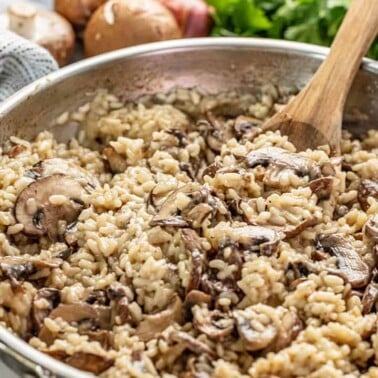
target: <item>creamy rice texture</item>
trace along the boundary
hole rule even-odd
[[[261,122],[286,102],[274,87],[267,86],[260,97],[231,93],[208,97],[199,90],[178,90],[171,94],[141,98],[139,102],[124,104],[113,95],[101,90],[93,101],[72,114],[63,114],[57,122],[75,121],[83,126],[77,138],[60,145],[47,130],[31,142],[12,137],[2,148],[0,158],[0,321],[39,350],[73,366],[106,377],[312,377],[378,377],[378,334],[377,326],[378,276],[376,270],[378,244],[378,131],[371,130],[360,140],[344,131],[341,158],[330,157],[328,147],[297,153],[294,146],[278,132],[260,133]]]

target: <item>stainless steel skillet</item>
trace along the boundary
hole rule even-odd
[[[293,88],[300,88],[308,81],[327,53],[327,49],[310,45],[281,41],[234,38],[205,38],[203,39],[170,41],[135,47],[110,53],[75,64],[50,75],[34,83],[22,90],[0,105],[0,144],[13,134],[30,140],[39,132],[46,129],[52,129],[59,139],[64,140],[74,135],[75,130],[67,126],[54,127],[56,118],[64,112],[74,110],[90,100],[97,88],[106,88],[126,99],[135,99],[140,95],[172,90],[176,87],[191,87],[198,86],[210,93],[222,92],[235,89],[247,92],[258,93],[262,85],[269,83],[277,85],[283,90]],[[22,376],[51,377],[67,377],[80,378],[88,375],[61,363],[37,351],[2,327],[0,327],[0,357],[10,366]],[[365,60],[355,81],[346,106],[345,126],[356,134],[362,133],[366,128],[378,128],[378,62]]]

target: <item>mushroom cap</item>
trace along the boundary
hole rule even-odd
[[[47,49],[56,60],[61,67],[69,63],[73,54],[75,42],[75,35],[71,25],[61,16],[54,12],[44,10],[38,12],[36,26],[37,24],[37,32],[35,38],[35,42]]]
[[[61,67],[66,64],[71,60],[73,53],[75,41],[75,36],[72,27],[68,21],[55,12],[44,10],[37,10],[31,4],[28,8],[28,13],[25,12],[25,5],[22,3],[15,3],[10,7],[6,13],[0,14],[0,28],[8,29],[18,34],[22,35],[26,27],[29,34],[24,37],[40,45],[49,51]]]
[[[182,34],[173,15],[165,7],[155,0],[110,0],[96,10],[88,23],[84,36],[85,51],[87,56],[94,56],[105,52],[139,44],[157,41],[180,38]]]
[[[64,17],[71,23],[75,26],[79,27],[81,26],[85,26],[91,16],[96,9],[107,0],[55,0],[55,10]]]
[[[15,206],[15,216],[18,222],[23,224],[25,234],[33,236],[41,236],[47,234],[52,240],[56,240],[59,236],[60,222],[65,221],[67,226],[77,219],[82,209],[81,195],[83,194],[84,190],[78,182],[71,178],[60,174],[56,174],[42,178],[28,185],[20,194],[17,199]],[[53,203],[52,198],[53,195],[58,196],[65,199],[64,203]]]

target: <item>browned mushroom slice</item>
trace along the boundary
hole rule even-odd
[[[227,143],[227,141],[231,139],[233,135],[231,128],[226,125],[223,120],[214,116],[211,112],[207,112],[207,121],[202,119],[199,123],[199,127],[201,130],[201,124],[206,127],[205,138],[207,144],[210,149],[218,154],[220,152],[223,145]]]
[[[295,153],[291,153],[283,149],[276,147],[263,147],[259,149],[249,152],[246,158],[246,162],[249,167],[252,168],[259,166],[267,167],[264,179],[264,182],[268,185],[274,187],[283,187],[281,182],[280,177],[290,171],[300,177],[308,177],[310,181],[317,179],[322,175],[319,164],[310,159]]]
[[[99,185],[98,179],[87,170],[81,167],[73,161],[67,159],[55,158],[50,159],[42,160],[35,164],[29,171],[34,177],[45,177],[55,175],[64,175],[74,179],[78,181],[85,189],[89,190]]]
[[[276,338],[278,331],[276,326],[271,323],[271,319],[251,308],[248,308],[244,310],[234,310],[233,314],[236,324],[238,332],[244,343],[247,350],[252,351],[256,351],[264,349],[270,345]]]
[[[81,352],[76,352],[65,360],[66,363],[78,369],[90,372],[97,375],[103,372],[113,365],[114,360],[110,358],[96,354]]]
[[[251,141],[261,132],[261,128],[260,127],[262,123],[262,121],[254,118],[241,115],[235,119],[234,127],[236,136],[236,137],[243,140],[247,140]]]
[[[113,334],[113,333],[107,330],[100,330],[96,331],[90,331],[85,334],[88,336],[88,341],[94,341],[99,342],[101,346],[105,349],[109,349],[112,344]]]
[[[44,350],[43,352],[58,360],[70,365],[78,369],[82,370],[98,375],[102,373],[114,364],[114,359],[97,354],[85,352],[77,352],[72,355],[67,354],[65,351],[57,350]]]
[[[378,243],[378,214],[375,215],[369,219],[365,226],[365,234],[370,238],[376,243]]]
[[[204,265],[203,258],[204,253],[201,241],[198,235],[194,230],[190,229],[183,229],[181,232],[182,239],[184,243],[185,248],[189,251],[191,258],[191,262],[192,266],[190,274],[190,277],[186,291],[188,293],[192,290],[197,290],[200,286],[201,280],[204,269]]]
[[[10,280],[11,285],[15,288],[19,287],[19,280],[27,279],[32,280],[34,274],[47,268],[49,272],[45,272],[47,276],[52,268],[60,267],[62,261],[58,259],[48,260],[44,261],[34,257],[5,256],[0,258],[0,271],[1,275]]]
[[[196,171],[192,164],[181,162],[179,164],[180,169],[187,174],[190,179],[194,181],[196,177]]]
[[[103,149],[102,153],[104,157],[108,162],[110,167],[111,172],[115,174],[125,172],[128,166],[125,155],[123,156],[117,152],[116,151],[112,146],[107,146]]]
[[[329,198],[332,192],[334,179],[331,177],[321,177],[319,178],[311,181],[308,185],[312,191],[314,193],[317,195],[318,199],[324,199]]]
[[[195,192],[200,190],[200,184],[192,182],[188,184],[181,187],[170,194],[166,200],[162,205],[158,214],[154,216],[150,223],[150,226],[164,226],[187,227],[189,223],[181,217],[177,213],[179,209],[178,199],[177,197],[180,193],[185,195],[189,195]]]
[[[219,170],[223,167],[222,166],[219,162],[215,162],[209,165],[204,169],[202,173],[202,177],[208,176],[213,177],[215,176],[218,171]]]
[[[100,328],[101,329],[109,330],[112,326],[112,312],[110,306],[98,305],[97,304],[91,305],[86,303],[78,302],[80,303],[66,304],[62,304],[49,315],[53,319],[59,317],[70,323],[72,322],[79,323],[78,328],[79,332],[85,335],[88,331]],[[68,311],[76,305],[77,309],[73,310],[68,315]]]
[[[362,314],[367,315],[365,314],[369,314],[373,310],[373,306],[377,303],[378,299],[378,283],[376,282],[370,282],[366,288],[363,295],[361,302],[362,306]]]
[[[39,331],[43,325],[43,321],[50,313],[55,307],[57,307],[60,301],[60,293],[57,289],[51,288],[41,288],[37,293],[33,300],[32,314],[33,322],[37,331]]]
[[[65,231],[66,227],[76,221],[83,208],[83,203],[81,199],[83,192],[83,188],[78,182],[73,179],[63,175],[59,174],[42,178],[32,183],[23,190],[18,197],[15,206],[15,214],[17,221],[23,225],[25,234],[32,236],[42,236],[47,234],[51,240],[55,241],[62,237]]]
[[[217,340],[221,340],[230,335],[234,328],[234,319],[227,314],[218,310],[209,311],[207,307],[201,307],[197,305],[193,307],[192,311],[193,313],[193,322],[194,328],[208,336],[210,339]]]
[[[27,147],[22,145],[17,145],[17,144],[13,146],[7,151],[7,155],[11,158],[15,158],[16,157],[23,152],[27,150]]]
[[[161,312],[144,316],[143,320],[141,321],[136,329],[135,334],[137,336],[143,341],[148,341],[155,337],[158,334],[165,330],[169,326],[175,323],[181,323],[183,319],[183,308],[181,299],[175,294],[167,308]]]
[[[278,329],[278,334],[274,342],[269,349],[271,351],[276,352],[290,345],[292,341],[296,339],[298,335],[303,328],[303,324],[301,320],[298,316],[296,312],[287,310],[288,311],[284,311],[280,317],[280,321],[277,325]]]
[[[265,227],[255,226],[245,226],[243,227],[237,227],[232,230],[232,237],[235,241],[239,243],[241,247],[249,251],[254,252],[259,252],[264,255],[270,256],[276,252],[280,242],[281,238],[279,233],[271,229]]]
[[[351,284],[352,288],[359,288],[365,286],[369,281],[371,273],[369,266],[363,261],[361,257],[350,242],[345,239],[340,235],[319,235],[317,242],[317,248],[318,248],[337,257],[337,263],[338,269],[332,272],[341,276],[348,282]]]
[[[284,231],[286,239],[294,238],[307,228],[317,223],[318,219],[316,218],[311,218],[301,222],[297,225],[293,227],[287,227]]]
[[[110,329],[110,315],[111,317],[110,307],[93,305],[83,302],[67,304],[61,304],[48,315],[52,319],[61,318],[69,323],[75,322],[77,323],[81,323],[82,331],[86,332],[84,321],[90,321],[87,326],[90,330],[93,326],[105,329]],[[48,345],[49,345],[54,341],[54,336],[47,327],[43,326],[40,331],[38,337]]]
[[[236,323],[238,332],[243,340],[247,350],[252,351],[265,350],[266,352],[271,351],[278,351],[287,346],[295,339],[303,328],[301,321],[296,313],[281,306],[275,308],[261,304],[257,304],[249,307],[243,310],[234,310],[233,313]]]
[[[368,198],[371,197],[377,200],[378,202],[378,182],[373,180],[365,179],[366,180],[362,180],[359,186],[358,191],[358,200],[362,209],[366,212],[368,210],[370,206],[368,202]]]
[[[205,354],[215,358],[216,354],[208,345],[203,342],[196,339],[188,333],[179,331],[173,331],[170,335],[170,339],[182,345],[187,349],[197,354]]]
[[[202,223],[213,211],[213,209],[209,204],[205,203],[200,203],[183,214],[183,217],[190,222],[193,227],[199,227]]]
[[[15,264],[2,261],[0,263],[0,269],[1,275],[5,278],[9,280],[13,288],[19,287],[19,280],[24,279],[35,273],[36,271],[35,267],[31,261],[27,262],[19,263]]]
[[[204,304],[208,305],[210,304],[212,300],[211,296],[201,291],[197,290],[192,290],[186,295],[184,305],[187,307],[191,307],[195,305],[200,305]]]
[[[97,316],[97,312],[94,307],[89,304],[82,302],[78,303],[66,304],[61,304],[55,309],[51,312],[49,316],[51,319],[60,318],[68,322],[79,322],[85,319],[95,319]]]

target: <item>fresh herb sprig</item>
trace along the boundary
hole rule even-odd
[[[349,6],[351,0],[206,0],[214,9],[214,27],[211,35],[220,36],[253,36],[285,39],[328,46],[330,45],[335,35]],[[378,38],[367,55],[374,59],[378,59]]]

